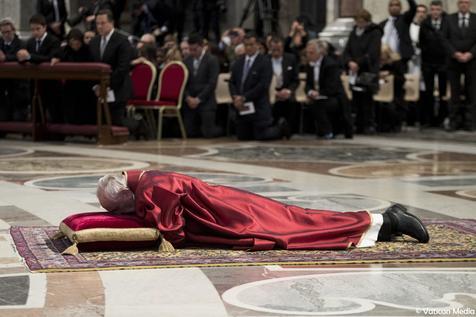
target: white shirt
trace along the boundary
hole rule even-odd
[[[249,68],[251,69],[256,58],[259,53],[259,52],[255,53],[254,55],[250,56],[247,55],[245,59],[245,64],[246,66],[246,62],[247,64],[249,60],[250,61]]]
[[[194,72],[198,71],[198,69],[202,60],[204,55],[205,55],[206,51],[205,47],[204,49],[203,47],[202,52],[199,58],[193,60],[193,64]]]
[[[105,45],[106,47],[112,35],[115,30],[114,28],[105,36]],[[101,37],[101,41],[104,38],[104,37]]]
[[[315,62],[310,62],[310,64],[314,69],[313,74],[314,72],[314,81],[315,89],[318,90],[319,90],[319,85],[320,69],[323,58],[323,56],[322,56]]]
[[[421,26],[420,25],[415,23],[411,23],[409,33],[410,31],[410,37],[415,48],[418,45],[419,41],[419,35]]]
[[[433,20],[433,19],[431,20],[432,24],[435,28],[435,29],[439,30],[441,27],[442,20],[440,17],[439,19]]]
[[[282,77],[283,70],[282,65],[283,57],[279,57],[281,58],[272,58],[272,60],[273,72],[276,78],[276,87],[279,88],[283,85],[283,75]]]
[[[389,17],[389,18],[384,28],[384,34],[382,38],[382,44],[385,44],[389,46],[391,50],[397,53],[400,53],[399,46],[399,38],[397,30],[395,26],[395,22],[396,18],[394,17]]]
[[[466,20],[464,20],[466,24],[466,26],[469,26],[470,14],[468,13],[462,14],[464,13],[459,12],[458,14],[459,22],[459,26],[462,27],[463,19],[463,18]]]
[[[40,47],[41,46],[44,40],[47,36],[47,32],[46,31],[40,39],[39,38],[40,43]],[[38,41],[38,39],[35,40]]]

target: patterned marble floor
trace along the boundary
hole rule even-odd
[[[290,141],[240,143],[228,138],[212,140],[166,140],[162,142],[136,142],[115,146],[99,146],[77,143],[34,143],[16,140],[0,140],[0,316],[205,316],[253,317],[262,316],[414,316],[438,315],[476,316],[476,262],[464,262],[315,266],[262,266],[127,270],[51,273],[32,273],[25,267],[13,246],[8,232],[9,226],[57,225],[64,218],[72,213],[101,210],[94,195],[96,181],[102,174],[137,168],[159,169],[183,172],[214,183],[234,186],[288,203],[305,207],[345,211],[366,209],[378,214],[395,202],[404,204],[420,217],[440,219],[476,219],[476,134],[465,134],[463,141],[446,136],[444,141],[423,135],[421,139],[407,135],[403,137],[370,137],[325,142],[306,137],[297,137]]]

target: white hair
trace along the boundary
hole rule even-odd
[[[96,193],[99,201],[102,207],[109,211],[113,212],[122,213],[127,213],[134,212],[135,208],[135,201],[133,192],[128,188],[124,176],[106,175],[99,179]]]
[[[314,46],[318,52],[318,53],[323,55],[327,55],[328,51],[329,45],[326,41],[318,39],[312,39],[307,42],[307,46]]]

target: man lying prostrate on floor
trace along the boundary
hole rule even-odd
[[[124,172],[122,176],[107,175],[100,179],[98,184],[97,195],[102,206],[109,211],[117,213],[135,213],[155,226],[166,240],[177,248],[190,246],[219,247],[250,250],[293,249],[347,249],[353,247],[373,247],[376,241],[392,241],[394,236],[403,234],[411,236],[421,243],[428,243],[429,234],[421,221],[400,205],[394,205],[381,214],[372,214],[367,211],[349,212],[342,212],[308,209],[286,204],[248,192],[230,187],[208,184],[200,180],[186,175],[171,172],[135,170]]]

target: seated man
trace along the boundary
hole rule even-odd
[[[310,102],[310,108],[317,126],[317,134],[318,138],[331,139],[341,130],[343,130],[347,138],[352,137],[352,126],[350,118],[350,111],[340,77],[341,71],[338,63],[331,57],[327,55],[327,43],[323,41],[314,39],[308,42],[306,48],[306,53],[309,63],[306,67],[306,82],[305,91]]]
[[[175,247],[199,246],[226,247],[251,250],[292,249],[347,249],[351,247],[369,247],[374,245],[376,241],[391,241],[394,234],[406,234],[425,244],[429,241],[429,235],[425,227],[417,217],[407,212],[403,206],[395,205],[382,214],[372,214],[366,211],[352,212],[339,212],[309,209],[288,205],[251,193],[225,186],[211,185],[193,177],[171,172],[134,170],[125,172],[122,177],[107,175],[99,180],[97,194],[101,205],[109,211],[119,213],[135,213],[158,228],[163,237]]]

